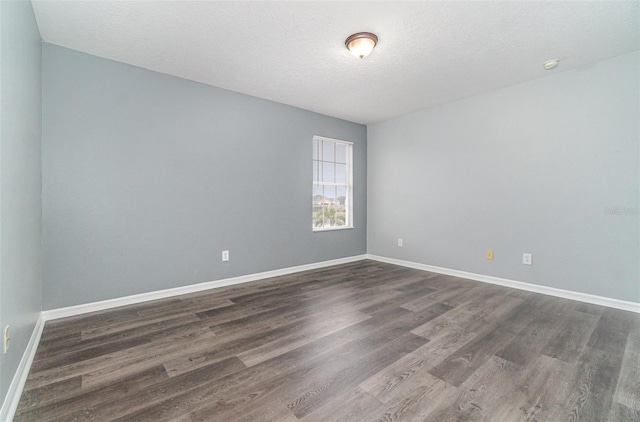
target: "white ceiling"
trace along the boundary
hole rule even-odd
[[[413,1],[372,2],[178,1],[83,1],[33,0],[33,7],[43,41],[95,55],[360,123],[371,123],[561,71],[567,70],[640,49],[640,1],[606,2],[531,2],[527,1],[479,2]],[[362,60],[353,57],[344,46],[345,37],[360,31],[375,32],[379,38],[379,44],[370,56]],[[560,66],[552,71],[544,71],[542,62],[552,58],[560,58]]]

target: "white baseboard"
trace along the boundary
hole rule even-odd
[[[472,273],[429,265],[368,254],[367,259],[388,263],[411,268],[469,279],[492,284],[558,297],[599,305],[632,312],[640,313],[640,303],[633,302],[561,289],[490,276]]]
[[[31,336],[6,395],[5,399],[0,410],[0,421],[11,421],[15,413],[32,363],[42,334],[45,323],[41,313],[32,332]]]
[[[310,270],[358,261],[366,259],[366,255],[355,256],[286,268],[213,281],[145,293],[73,306],[43,311],[41,315],[45,321],[79,315],[86,313],[155,300],[206,290],[249,282],[279,276]]]
[[[633,312],[640,313],[640,303],[626,301],[539,285],[501,278],[456,270],[368,254],[355,256],[286,268],[213,281],[134,295],[51,310],[44,311],[40,314],[44,321],[79,315],[86,313],[176,296],[211,289],[254,281],[279,276],[367,259],[453,276],[554,296]]]

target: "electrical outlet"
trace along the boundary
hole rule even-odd
[[[532,254],[528,253],[524,253],[523,256],[523,264],[528,265],[532,265]]]
[[[10,328],[11,327],[7,326],[4,328],[3,335],[3,353],[7,353],[8,349],[9,349],[10,333]]]
[[[227,250],[223,251],[222,252],[222,261],[229,261],[229,251]]]
[[[486,258],[488,260],[493,260],[493,250],[486,250],[486,254],[485,252]]]
[[[403,247],[403,240],[402,238],[398,238],[397,243],[398,247]]]

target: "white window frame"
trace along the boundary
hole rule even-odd
[[[314,134],[312,145],[314,149],[317,141],[324,141],[346,145],[346,163],[347,171],[345,183],[329,182],[320,181],[316,180],[317,174],[312,175],[312,211],[313,209],[313,188],[316,186],[333,186],[346,188],[345,203],[346,213],[345,217],[346,221],[344,226],[316,227],[312,219],[312,224],[313,232],[323,232],[337,230],[354,229],[353,220],[353,142],[346,141],[315,135]],[[318,161],[323,162],[321,155],[318,155]],[[321,149],[318,153],[321,154]],[[313,162],[313,153],[312,160]]]

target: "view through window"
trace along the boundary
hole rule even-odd
[[[352,212],[352,143],[318,136],[314,136],[313,141],[313,202],[312,225],[314,231],[348,228],[353,227]]]

